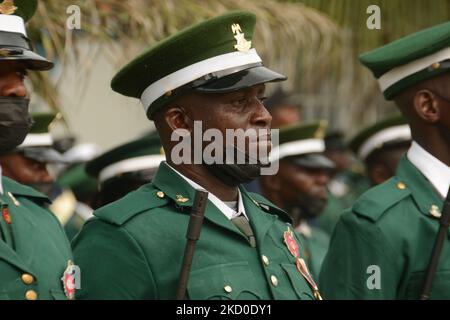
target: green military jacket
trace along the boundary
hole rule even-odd
[[[400,162],[396,175],[386,182],[369,190],[361,196],[351,209],[343,215],[336,227],[330,242],[330,248],[322,266],[320,277],[321,288],[325,299],[419,299],[425,275],[437,233],[439,224],[436,212],[442,210],[443,200],[424,176],[404,157]],[[448,232],[430,296],[435,299],[450,299],[450,231]]]
[[[73,242],[74,256],[81,269],[81,289],[78,293],[78,299],[174,299],[186,243],[186,233],[195,190],[165,163],[162,163],[152,183],[130,193],[122,199],[97,210],[93,219],[88,220]],[[209,201],[206,208],[205,218],[193,261],[186,296],[191,299],[314,299],[311,288],[296,268],[296,261],[284,242],[284,232],[291,228],[287,214],[260,196],[251,195],[241,188],[243,202],[257,241],[257,248],[252,248],[245,237],[226,216]]]
[[[314,279],[318,279],[319,277],[321,267],[329,246],[330,236],[325,232],[319,228],[312,226],[308,226],[311,230],[308,232],[298,232],[301,242],[303,246],[301,249],[303,249],[303,254],[308,265],[311,273]]]
[[[5,177],[2,178],[4,192],[0,197],[2,214],[0,225],[0,285],[0,299],[4,300],[66,299],[61,278],[71,258],[70,244],[65,235],[63,229],[54,215],[42,206],[49,202],[48,198],[30,188]]]

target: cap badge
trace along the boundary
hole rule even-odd
[[[0,13],[3,14],[10,15],[14,13],[18,8],[14,5],[14,0],[4,0],[0,5]]]
[[[236,45],[233,46],[236,50],[245,52],[249,50],[251,47],[251,41],[246,40],[245,37],[244,33],[243,33],[239,24],[233,24],[231,27],[233,33],[236,40]]]
[[[325,137],[328,124],[328,121],[326,120],[321,120],[319,124],[319,126],[314,134],[314,138],[318,139],[322,139]]]

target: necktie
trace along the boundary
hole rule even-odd
[[[249,222],[246,217],[242,214],[240,214],[240,215],[232,219],[231,220],[236,227],[246,236],[249,243],[251,247],[255,248],[256,246],[256,240],[252,229]]]

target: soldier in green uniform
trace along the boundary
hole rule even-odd
[[[325,122],[302,125],[296,124],[282,127],[279,134],[280,142],[277,155],[276,150],[272,151],[274,155],[273,161],[279,161],[279,170],[277,174],[264,176],[260,179],[264,196],[281,208],[285,209],[291,216],[293,220],[293,225],[301,240],[300,251],[305,258],[313,276],[318,277],[323,259],[327,251],[329,243],[329,235],[308,222],[317,218],[327,203],[327,185],[330,179],[331,173],[335,166],[333,162],[322,154],[325,149],[323,137],[325,129]]]
[[[419,299],[437,232],[444,198],[447,194],[450,182],[450,23],[448,22],[411,35],[362,55],[360,61],[371,70],[378,81],[386,99],[393,100],[409,123],[413,142],[406,155],[401,159],[394,177],[364,193],[350,209],[343,214],[333,233],[329,250],[323,264],[320,278],[325,298],[332,299]],[[431,291],[431,299],[450,299],[450,241],[446,238]]]
[[[266,82],[283,81],[285,77],[265,67],[253,46],[252,38],[256,17],[248,12],[231,12],[188,28],[158,43],[122,69],[112,80],[112,89],[125,95],[140,98],[149,118],[154,120],[165,151],[167,162],[162,162],[152,182],[129,194],[125,197],[93,212],[95,217],[87,222],[73,243],[74,253],[83,275],[79,295],[80,299],[175,299],[186,241],[185,237],[195,190],[201,188],[210,191],[202,229],[193,261],[186,293],[188,299],[319,299],[320,295],[303,259],[299,256],[298,239],[292,229],[289,216],[263,197],[249,193],[240,185],[261,174],[261,159],[253,163],[184,162],[171,154],[179,142],[171,139],[172,134],[190,137],[200,133],[194,129],[199,120],[204,129],[216,129],[224,135],[226,129],[269,129],[271,118],[262,103]],[[258,139],[257,147],[270,146],[268,132]],[[245,152],[230,143],[229,147],[248,155],[247,148]]]
[[[364,162],[369,180],[372,186],[383,183],[394,175],[401,158],[408,150],[411,144],[411,131],[405,119],[401,116],[396,116],[381,121],[362,130],[350,141],[349,145],[353,152]]]
[[[29,300],[44,299],[65,299],[64,289],[69,298],[73,298],[76,268],[70,265],[72,257],[69,243],[56,217],[45,207],[50,201],[45,195],[5,177],[0,177],[0,204],[1,208],[0,227],[0,299],[25,299]],[[0,5],[0,42],[1,46],[0,71],[0,153],[8,152],[20,145],[27,135],[31,122],[28,110],[27,92],[24,83],[27,70],[49,70],[54,64],[32,51],[26,34],[25,23],[33,14],[38,2],[30,0],[21,1],[3,1]]]

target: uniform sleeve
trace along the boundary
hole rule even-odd
[[[123,227],[112,225],[96,219],[85,224],[82,230],[72,243],[75,263],[80,267],[81,277],[81,289],[77,291],[77,299],[94,300],[115,300],[157,299],[156,288],[152,274],[146,259],[139,245]]]
[[[335,229],[331,239],[329,249],[323,263],[319,279],[319,287],[325,299],[395,299],[397,288],[401,274],[397,265],[399,257],[395,255],[392,248],[378,226],[374,222],[358,216],[352,212],[347,212],[342,216]]]

